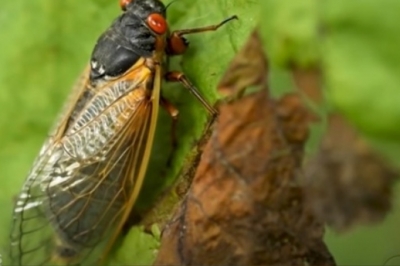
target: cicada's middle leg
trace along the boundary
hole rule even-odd
[[[168,113],[172,119],[171,132],[172,132],[171,135],[172,151],[173,150],[176,148],[177,144],[177,138],[176,134],[177,126],[177,122],[179,114],[179,110],[170,102],[165,98],[161,96],[160,100],[160,104]]]

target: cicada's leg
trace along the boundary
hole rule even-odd
[[[175,82],[179,82],[195,96],[204,106],[209,112],[213,115],[217,114],[217,112],[203,97],[196,88],[185,75],[183,72],[175,71],[171,71],[166,73],[165,78],[168,81]]]
[[[187,41],[183,36],[185,35],[204,32],[211,31],[215,31],[222,26],[228,22],[234,19],[238,19],[239,18],[235,15],[228,18],[217,24],[203,27],[173,31],[168,38],[167,54],[172,55],[179,55],[183,54],[186,50],[188,46],[188,42]]]
[[[176,133],[177,129],[177,124],[179,115],[179,111],[173,104],[163,97],[161,96],[160,100],[160,104],[168,113],[171,117],[172,118],[171,131],[171,136],[172,150],[176,150],[175,149],[177,146],[177,137]]]

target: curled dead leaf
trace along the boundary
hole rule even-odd
[[[323,241],[324,227],[313,215],[305,205],[303,192],[296,179],[301,169],[304,145],[308,137],[308,127],[311,116],[298,96],[294,94],[287,95],[279,100],[271,100],[265,84],[258,84],[265,88],[261,91],[245,96],[240,99],[219,105],[219,116],[214,124],[212,134],[206,145],[188,193],[163,231],[160,251],[153,265],[335,265],[334,261]],[[234,93],[251,83],[247,80],[225,88]],[[255,73],[263,69],[252,69]],[[240,77],[240,71],[233,76]],[[256,75],[261,76],[267,73],[263,72]]]
[[[227,70],[221,79],[218,85],[218,92],[223,95],[230,97],[238,94],[240,95],[248,86],[263,85],[267,84],[268,74],[268,64],[266,55],[262,46],[261,39],[257,30],[254,30],[243,47],[238,52],[230,64]]]
[[[340,231],[347,230],[356,225],[374,223],[382,221],[391,208],[393,186],[399,174],[384,158],[371,148],[367,140],[362,137],[342,116],[336,113],[331,113],[328,117],[328,127],[322,139],[318,152],[309,158],[304,168],[304,186],[306,198],[310,207],[317,217],[333,228]],[[315,103],[323,106],[322,80],[320,71],[316,69],[309,69],[305,70],[294,68],[292,72],[295,82],[302,93]]]
[[[370,147],[366,140],[361,137],[358,132],[339,115],[330,115],[328,122],[328,129],[322,140],[319,151],[307,162],[304,175],[305,188],[308,202],[317,216],[332,227],[338,230],[350,229],[353,225],[375,223],[381,221],[391,209],[393,188],[394,183],[398,177],[398,172],[394,169]]]

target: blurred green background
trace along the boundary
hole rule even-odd
[[[183,70],[203,92],[208,99],[216,99],[215,86],[229,61],[244,42],[253,27],[259,22],[268,42],[267,47],[274,62],[281,64],[294,59],[306,66],[312,64],[322,56],[327,75],[326,79],[333,105],[342,111],[361,129],[372,138],[378,147],[394,160],[400,155],[399,143],[400,107],[399,79],[400,57],[399,53],[400,7],[397,0],[379,1],[374,0],[328,1],[322,13],[318,1],[302,1],[212,0],[193,1],[189,0],[178,0],[168,10],[170,26],[175,29],[213,24],[233,14],[239,15],[240,20],[232,22],[218,32],[189,37],[191,50],[181,59],[175,60],[174,66]],[[0,222],[0,255],[6,257],[12,205],[26,175],[72,85],[87,63],[96,39],[119,13],[118,0],[61,1],[45,0],[0,1],[0,24],[1,30],[0,59],[0,208],[2,212]],[[329,232],[326,238],[330,248],[339,265],[381,265],[392,256],[400,255],[400,236],[397,232],[400,219],[400,198],[396,197],[392,214],[381,225],[355,229],[352,233],[341,235]],[[170,85],[165,94],[179,108],[181,115],[179,127],[180,145],[176,155],[177,162],[183,158],[199,135],[207,114],[187,92]],[[152,166],[144,189],[154,197],[160,189],[159,183],[169,183],[180,169],[177,164],[170,169],[165,180],[159,180],[161,171]],[[163,146],[170,119],[161,111],[154,156],[153,161],[163,161],[167,149]],[[277,89],[287,89],[287,76],[273,72],[272,81]],[[315,25],[322,15],[327,27],[316,31]],[[152,260],[144,255],[143,263]],[[325,34],[331,38],[321,38]]]

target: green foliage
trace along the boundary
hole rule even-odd
[[[123,248],[118,249],[110,260],[108,265],[126,265],[129,263],[133,263],[137,265],[151,265],[152,261],[153,261],[159,247],[159,238],[154,237],[148,234],[143,234],[143,228],[139,227],[133,227],[125,237],[124,237],[122,245]]]
[[[187,54],[173,60],[173,69],[182,69],[207,98],[214,102],[218,97],[215,87],[222,73],[235,53],[245,41],[252,28],[259,22],[266,41],[266,47],[274,65],[284,66],[291,62],[307,67],[319,64],[323,66],[327,92],[331,104],[342,112],[361,130],[376,142],[378,147],[393,158],[398,158],[400,142],[400,94],[399,85],[400,61],[400,2],[395,0],[378,1],[374,0],[289,1],[275,0],[205,0],[199,1],[181,0],[176,2],[167,10],[171,29],[189,28],[216,23],[233,14],[239,15],[239,21],[233,21],[216,32],[189,36],[190,48]],[[0,23],[2,31],[0,46],[0,172],[0,205],[3,217],[0,221],[0,254],[6,258],[12,203],[51,125],[75,80],[87,62],[96,39],[119,12],[117,1],[103,0],[82,1],[66,0],[61,1],[45,0],[0,1]],[[149,171],[138,205],[139,210],[152,204],[163,188],[174,181],[185,157],[193,144],[200,135],[207,116],[206,110],[186,91],[178,85],[168,85],[162,93],[180,109],[179,132],[179,148],[175,151],[172,167],[166,169],[165,162],[170,151],[169,134],[170,119],[163,110],[160,114],[156,139]],[[400,252],[397,247],[400,239],[388,232],[395,232],[399,216],[390,218],[374,235],[375,228],[363,230],[346,239],[353,245],[371,243],[355,255],[350,246],[331,235],[329,237],[337,261],[343,264],[369,262],[376,257],[375,264]],[[111,259],[113,263],[128,264],[135,258],[142,264],[151,263],[157,240],[135,228],[122,241]],[[287,75],[273,69],[272,82],[283,90],[292,83]],[[368,250],[377,243],[382,243],[382,249]],[[378,240],[381,235],[387,235],[385,241]]]
[[[298,1],[285,1],[269,0],[264,2],[262,31],[266,41],[266,46],[270,56],[274,63],[281,66],[285,66],[294,63],[302,67],[322,66],[327,93],[330,104],[340,111],[358,127],[363,133],[377,142],[389,143],[393,145],[400,145],[400,106],[398,102],[400,98],[399,84],[400,62],[399,38],[400,25],[398,16],[400,9],[400,2],[391,0],[381,1],[370,0],[338,1],[334,0],[321,2],[316,0]],[[387,153],[397,159],[400,154],[381,147]]]

